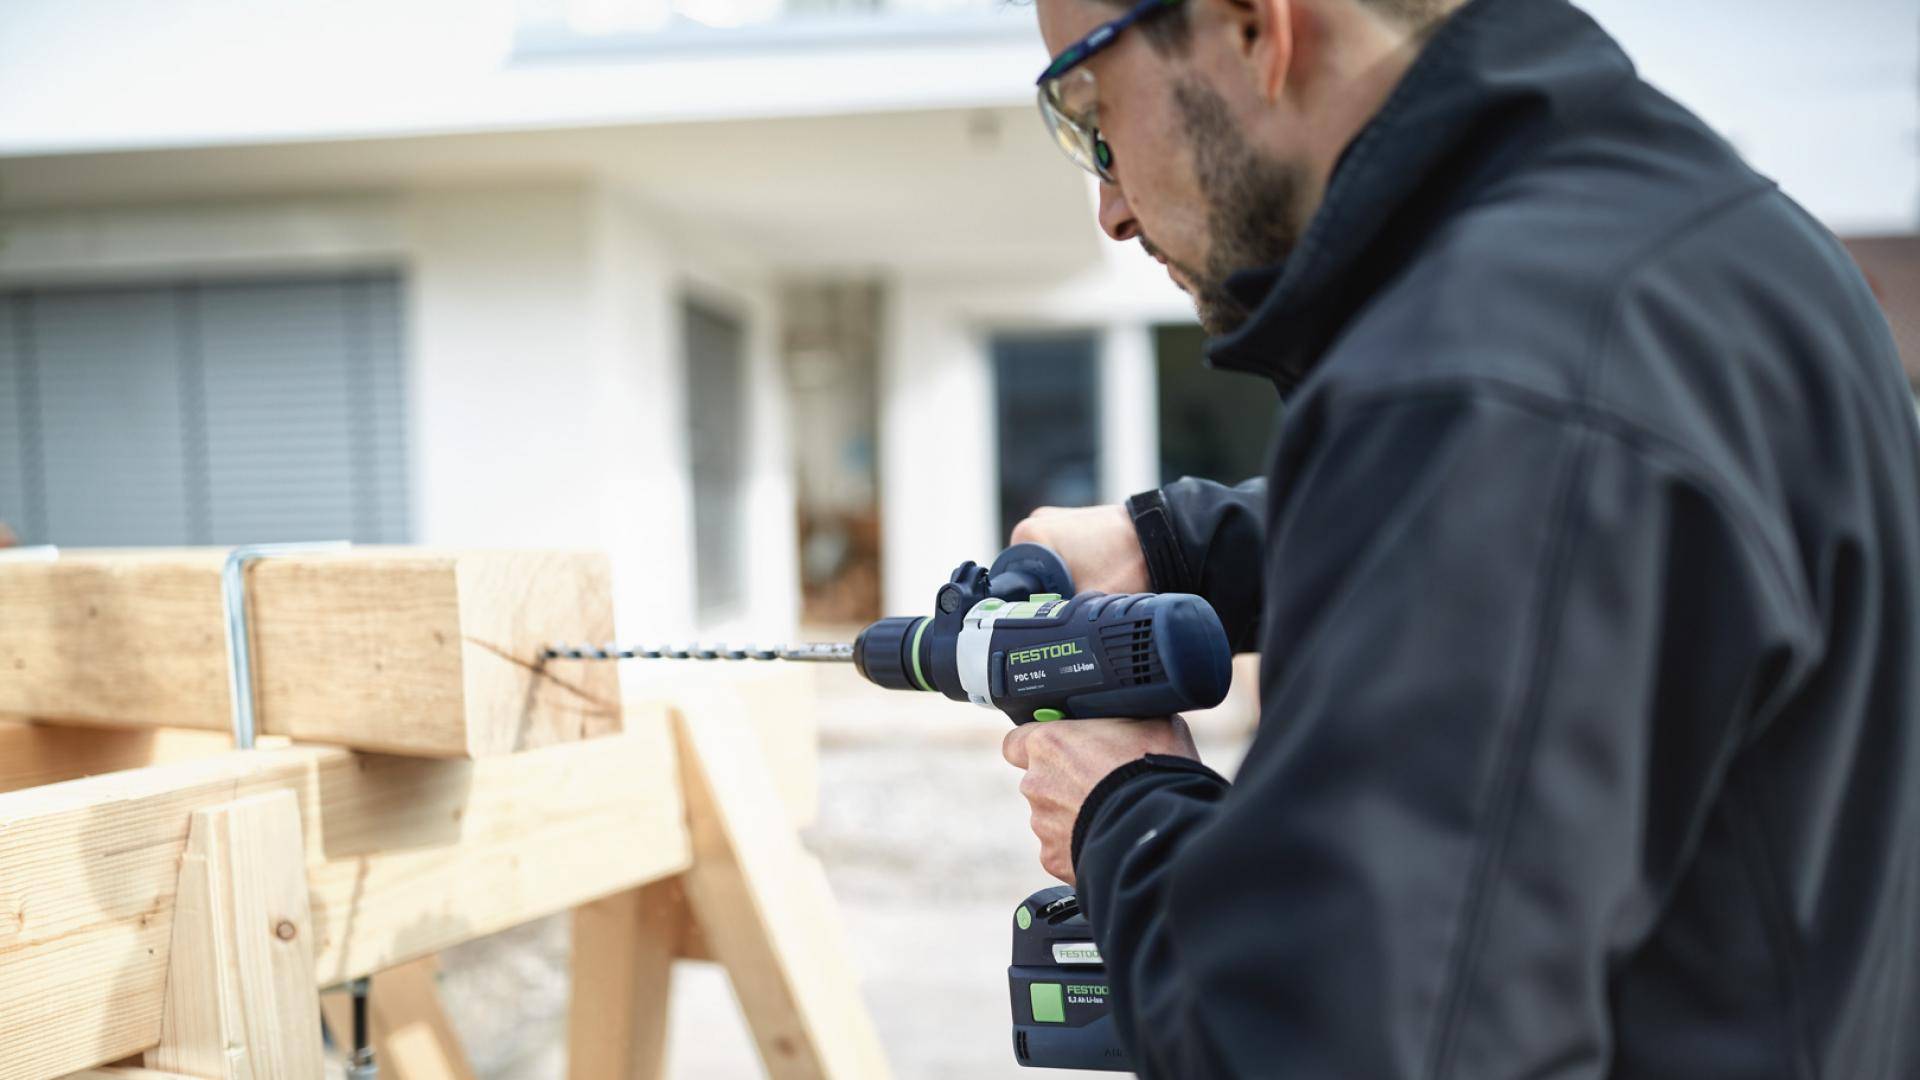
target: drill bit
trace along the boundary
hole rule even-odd
[[[676,647],[646,647],[606,643],[598,645],[555,643],[543,651],[543,659],[597,660],[654,659],[742,660],[813,662],[853,662],[853,643],[816,643],[770,648],[751,646],[732,648],[725,645]]]

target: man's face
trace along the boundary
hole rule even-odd
[[[1197,20],[1188,48],[1165,54],[1151,45],[1138,24],[1086,63],[1097,81],[1097,123],[1113,154],[1114,183],[1101,183],[1100,226],[1115,240],[1139,239],[1192,298],[1202,325],[1216,336],[1236,329],[1249,314],[1223,287],[1233,273],[1283,262],[1298,241],[1294,213],[1299,185],[1296,171],[1256,146],[1243,129],[1234,104],[1247,101],[1243,64],[1218,42],[1233,40],[1203,22],[1212,14],[1197,10],[1202,0],[1151,17]],[[1124,9],[1097,0],[1037,0],[1040,28],[1050,55],[1054,56]]]

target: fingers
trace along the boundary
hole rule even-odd
[[[1029,543],[1045,543],[1047,538],[1041,526],[1039,519],[1059,514],[1060,508],[1047,506],[1036,508],[1032,513],[1015,525],[1011,532],[1009,540],[1010,544]]]
[[[1019,792],[1036,814],[1041,810],[1042,801],[1048,793],[1039,774],[1029,769],[1023,775],[1019,785]]]
[[[1041,842],[1040,863],[1044,871],[1067,884],[1075,884],[1075,878],[1070,849],[1070,829],[1064,834],[1052,827],[1048,816],[1036,809],[1030,816],[1030,829]],[[1050,837],[1065,837],[1062,839],[1050,839]]]
[[[1069,853],[1060,850],[1054,845],[1048,845],[1043,850],[1041,860],[1043,870],[1070,886],[1076,884],[1074,870]]]
[[[1027,732],[1029,725],[1016,725],[1003,739],[1003,756],[1007,762],[1017,768],[1024,770],[1028,768],[1029,754],[1026,742],[1028,737]]]

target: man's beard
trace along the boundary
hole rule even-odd
[[[1223,97],[1197,81],[1187,80],[1175,85],[1173,94],[1187,126],[1200,188],[1208,203],[1208,252],[1204,268],[1197,269],[1169,259],[1142,236],[1142,244],[1186,277],[1199,321],[1210,335],[1219,336],[1235,331],[1249,318],[1250,310],[1227,290],[1224,282],[1236,273],[1282,263],[1299,242],[1294,213],[1300,185],[1295,170],[1256,151],[1233,122]]]

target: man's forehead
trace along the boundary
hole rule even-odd
[[[1050,54],[1056,53],[1119,15],[1123,10],[1102,0],[1035,0],[1041,33]]]

